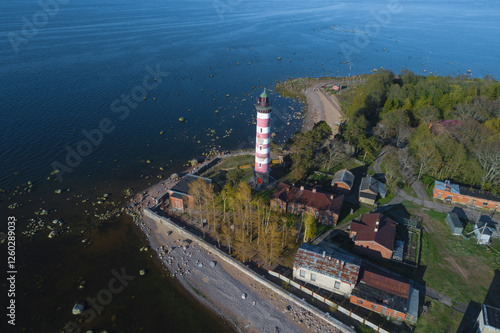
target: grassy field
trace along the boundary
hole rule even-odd
[[[233,168],[239,166],[250,165],[254,163],[255,157],[253,154],[249,154],[245,155],[240,155],[228,157],[223,159],[223,160],[218,166],[213,169],[213,171],[224,169],[228,169]]]
[[[494,277],[494,271],[500,269],[500,255],[493,253],[488,253],[486,247],[477,244],[475,239],[466,240],[459,236],[452,235],[445,221],[446,214],[432,211],[424,211],[424,226],[423,243],[421,265],[424,270],[423,279],[428,286],[456,301],[468,304],[471,300],[482,304]]]
[[[430,302],[428,313],[422,313],[417,322],[415,333],[432,332],[456,332],[464,315],[449,307],[429,298],[426,298],[426,302]]]

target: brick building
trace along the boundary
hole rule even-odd
[[[419,292],[415,289],[406,281],[402,279],[383,272],[376,271],[372,269],[363,268],[360,273],[360,281],[353,290],[350,297],[350,302],[354,304],[395,319],[415,323],[418,317]]]
[[[311,190],[306,189],[302,186],[299,188],[284,183],[280,183],[275,191],[272,195],[270,201],[272,210],[287,213],[291,213],[299,215],[303,213],[308,213],[314,215],[317,221],[323,224],[336,226],[342,207],[344,196],[324,193],[318,191],[314,188]]]
[[[378,196],[382,197],[386,197],[386,185],[376,179],[372,176],[362,177],[361,184],[359,190],[359,201],[366,204],[375,205],[375,202]]]
[[[346,296],[350,295],[357,282],[361,263],[360,259],[329,249],[325,249],[305,243],[300,246],[296,255],[293,266],[293,278],[301,280],[332,292]]]
[[[203,179],[207,184],[207,185],[212,183],[211,179],[198,176],[190,174],[188,174],[180,179],[178,183],[175,186],[168,190],[167,195],[163,200],[169,200],[172,208],[182,212],[189,208],[193,208],[193,201],[192,197],[189,193],[190,184],[198,179]]]
[[[350,237],[354,242],[354,251],[374,257],[381,258],[391,259],[393,254],[395,241],[397,223],[391,219],[379,213],[373,213],[369,214],[363,214],[360,221],[352,221],[350,229]]]
[[[433,198],[440,199],[447,203],[456,203],[489,209],[498,209],[500,204],[500,197],[493,194],[489,191],[480,190],[454,184],[452,184],[449,180],[445,180],[444,182],[436,180],[433,191]]]
[[[344,169],[335,173],[332,179],[331,185],[332,185],[333,192],[349,194],[352,189],[354,183],[355,177],[351,172],[346,169]]]

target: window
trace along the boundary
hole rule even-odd
[[[260,128],[260,133],[262,133],[262,128]]]
[[[358,304],[363,304],[363,300],[359,299],[357,301]]]
[[[335,282],[334,287],[336,289],[340,289],[340,282],[336,281],[338,282]]]
[[[261,162],[260,164],[259,162],[259,168],[263,167],[262,166]]]
[[[438,198],[441,198],[442,197],[442,193],[439,193],[438,196]]]
[[[476,204],[476,200],[474,199],[472,202],[472,204],[476,205],[474,204]]]
[[[377,305],[373,304],[371,306],[372,309],[376,310],[377,309]]]
[[[305,277],[305,271],[304,270],[300,270],[300,277]]]
[[[488,202],[483,202],[483,206],[487,207],[488,206]]]
[[[311,273],[310,279],[312,280],[310,281],[316,281],[316,274]]]
[[[497,203],[494,207],[495,211],[498,207],[498,204]]]
[[[259,146],[259,149],[262,150],[262,146]]]

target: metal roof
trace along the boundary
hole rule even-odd
[[[374,177],[370,175],[371,176],[365,177],[363,177],[361,183],[359,191],[361,196],[361,192],[366,191],[370,191],[374,194],[376,195],[380,194],[382,198],[386,196],[386,185],[379,181]]]
[[[463,228],[462,222],[460,220],[458,216],[455,212],[449,212],[446,218],[447,221],[452,223],[455,228]]]
[[[350,284],[353,285],[357,283],[360,268],[361,260],[355,257],[344,254],[330,249],[326,249],[305,243],[300,246],[295,258],[294,266],[300,267],[312,271],[335,278]]]
[[[402,281],[398,278],[387,273],[366,268],[361,271],[360,276],[360,282],[364,283],[380,290],[396,295],[406,298],[409,298],[410,286],[408,283]]]
[[[170,196],[170,197],[179,199],[183,199],[184,197],[185,196],[179,193],[172,193]]]
[[[348,186],[350,189],[353,186],[355,177],[351,172],[346,169],[342,169],[344,170],[340,170],[335,173],[332,179],[332,183],[330,184],[334,185],[336,183],[342,182]]]
[[[449,180],[445,180],[444,182],[436,180],[435,183],[434,188],[438,190],[450,192],[451,193],[460,194],[460,187],[456,184],[451,184]]]
[[[189,190],[189,187],[192,182],[198,179],[202,179],[206,181],[209,185],[212,181],[213,180],[206,178],[190,174],[187,174],[185,177],[181,178],[177,184],[169,190],[180,193],[184,194],[188,194]]]

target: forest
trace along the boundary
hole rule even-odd
[[[357,154],[364,154],[368,162],[374,161],[380,148],[387,145],[394,146],[389,158],[398,163],[403,182],[412,182],[412,177],[443,180],[447,179],[460,184],[474,186],[496,193],[500,192],[500,83],[490,77],[479,79],[464,75],[456,77],[447,77],[431,75],[419,76],[408,70],[403,70],[398,76],[386,69],[369,76],[363,84],[345,89],[335,95],[340,102],[347,118],[340,139],[356,147]]]

